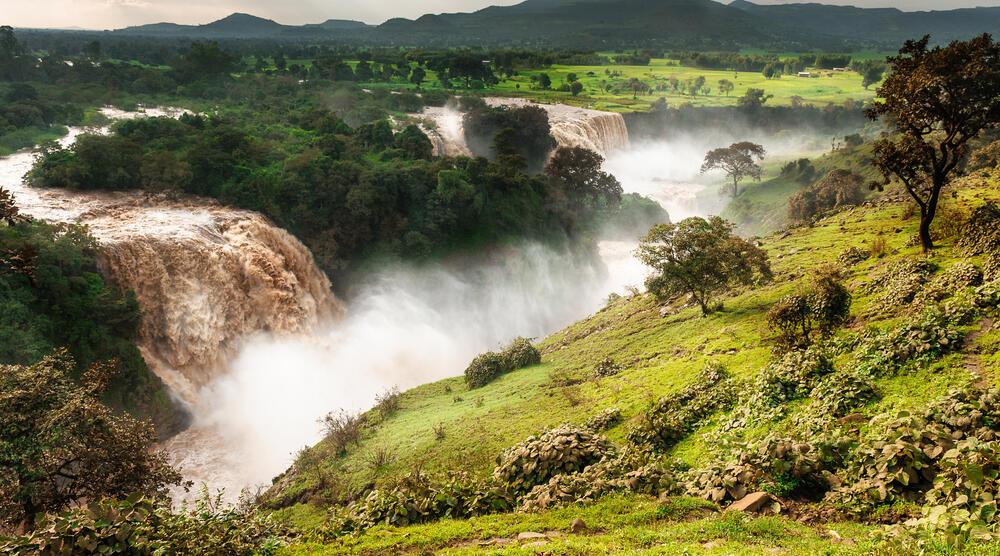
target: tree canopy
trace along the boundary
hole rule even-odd
[[[756,163],[764,158],[765,152],[764,146],[754,143],[745,141],[732,144],[728,147],[715,149],[707,153],[701,168],[702,173],[717,169],[724,171],[732,183],[731,195],[735,198],[739,192],[739,182],[748,177],[760,181],[762,168]]]
[[[996,127],[1000,121],[1000,47],[987,33],[968,41],[955,41],[945,47],[928,48],[929,36],[917,41],[907,41],[896,56],[888,58],[891,74],[877,90],[879,97],[866,112],[873,121],[885,116],[894,130],[875,143],[872,164],[882,173],[883,179],[870,187],[881,190],[895,177],[920,208],[921,218],[919,236],[924,251],[934,248],[929,228],[935,216],[941,191],[960,167],[968,153],[968,145],[982,130]]]
[[[180,485],[180,474],[169,466],[163,453],[150,450],[153,439],[153,427],[149,421],[140,422],[127,415],[116,415],[99,399],[116,370],[111,363],[94,364],[77,382],[70,376],[76,364],[66,350],[58,350],[38,363],[26,366],[0,365],[0,521],[10,526],[32,523],[36,515],[49,511],[59,511],[76,502],[114,496],[123,497],[139,492],[149,495],[163,495],[168,485]]]
[[[713,294],[726,287],[739,284],[747,285],[770,279],[772,275],[766,253],[755,245],[734,235],[732,224],[716,216],[707,219],[691,217],[674,224],[659,224],[650,229],[647,235],[640,239],[636,254],[642,262],[653,269],[655,273],[646,280],[647,289],[659,297],[664,298],[680,294],[689,294],[707,316],[711,311]]]

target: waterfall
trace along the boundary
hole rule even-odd
[[[620,113],[605,112],[560,104],[536,104],[526,99],[489,97],[484,99],[490,106],[540,106],[548,113],[552,136],[559,146],[574,147],[583,147],[599,153],[606,158],[615,152],[629,149],[629,137],[624,118]],[[421,126],[432,142],[435,156],[471,156],[465,137],[462,120],[463,114],[451,106],[425,108],[423,113],[413,116],[433,121],[433,126]]]
[[[29,151],[22,151],[4,159],[0,165],[0,185],[12,192],[22,213],[42,220],[86,225],[100,245],[99,262],[103,276],[111,283],[134,290],[143,313],[138,346],[150,368],[174,394],[190,406],[198,405],[198,390],[226,371],[229,359],[235,356],[244,339],[261,331],[282,334],[306,332],[323,320],[338,316],[344,311],[332,293],[326,276],[314,263],[312,255],[298,240],[257,213],[227,208],[211,200],[184,196],[150,195],[139,192],[102,192],[86,193],[26,187],[21,178],[30,168],[35,156]],[[107,128],[86,130],[75,127],[61,142],[66,145],[82,132],[107,132]],[[105,114],[117,120],[138,115],[106,108]],[[165,111],[150,111],[146,115],[175,115]]]

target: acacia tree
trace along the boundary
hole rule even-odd
[[[732,182],[732,197],[736,197],[739,192],[738,187],[740,182],[745,178],[750,177],[758,181],[760,180],[762,171],[757,162],[763,159],[765,152],[764,146],[754,143],[745,141],[732,144],[728,147],[715,149],[707,153],[701,168],[702,173],[716,169],[723,170]]]
[[[646,280],[646,288],[657,297],[664,298],[680,294],[689,294],[698,304],[705,315],[710,313],[711,299],[714,294],[725,287],[740,284],[748,285],[760,281],[770,279],[772,275],[765,251],[734,235],[732,224],[717,216],[707,219],[692,217],[675,224],[660,224],[653,227],[640,241],[635,255],[645,264],[653,268],[655,273]]]
[[[877,90],[877,96],[883,99],[873,103],[865,113],[872,121],[884,116],[893,124],[894,135],[887,134],[875,144],[872,164],[882,173],[882,181],[870,183],[870,187],[882,191],[892,178],[898,179],[920,208],[919,238],[925,253],[934,248],[930,232],[941,191],[960,167],[968,152],[968,143],[983,130],[996,127],[1000,121],[1000,47],[987,33],[968,41],[954,41],[946,47],[928,48],[928,35],[918,41],[907,41],[896,56],[888,58],[891,74]]]
[[[724,79],[718,81],[718,87],[719,91],[723,93],[728,97],[731,92],[734,90],[734,85],[731,81]]]
[[[0,522],[10,525],[29,524],[38,513],[62,510],[72,503],[115,496],[124,497],[136,492],[148,495],[163,495],[167,486],[181,484],[180,474],[169,466],[164,455],[149,449],[154,437],[150,421],[138,421],[127,415],[115,415],[100,399],[115,370],[112,363],[97,364],[85,372],[78,382],[71,377],[75,363],[66,350],[59,350],[38,363],[28,366],[0,366],[0,515]]]

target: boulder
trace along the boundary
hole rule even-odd
[[[760,512],[769,508],[772,503],[776,502],[776,499],[768,493],[764,492],[756,492],[747,495],[730,505],[726,510],[729,511],[733,510],[747,512]]]
[[[520,542],[536,541],[543,540],[547,540],[547,536],[545,534],[536,532],[522,532],[517,535],[517,540]]]
[[[570,528],[570,533],[578,534],[584,532],[587,528],[585,523],[581,518],[577,518],[572,521]]]

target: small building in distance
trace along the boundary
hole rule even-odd
[[[837,67],[833,68],[833,71],[838,72],[846,72],[847,70],[847,68],[840,67]]]
[[[802,77],[807,78],[811,76],[811,74],[810,72],[802,71],[803,72],[798,72],[797,75],[798,77]]]

